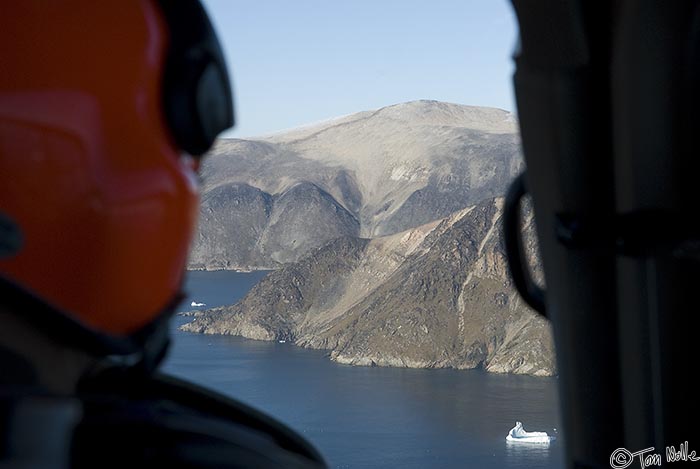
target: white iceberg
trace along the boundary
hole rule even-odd
[[[193,301],[191,303],[191,307],[197,307],[206,306],[206,304],[205,303],[201,303]]]
[[[525,431],[521,422],[516,422],[515,426],[511,429],[506,437],[506,442],[522,443],[548,444],[556,438],[551,436],[550,436],[545,432],[529,432]]]

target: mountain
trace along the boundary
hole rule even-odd
[[[552,340],[548,322],[525,306],[512,286],[506,267],[504,249],[501,238],[502,198],[490,198],[447,217],[400,233],[376,238],[340,237],[311,252],[300,260],[271,273],[257,285],[238,304],[195,313],[192,322],[183,326],[186,331],[213,334],[232,334],[260,340],[285,340],[302,346],[329,350],[332,360],[347,364],[428,368],[449,367],[461,369],[483,368],[490,372],[552,375],[555,371]],[[525,212],[526,249],[530,257],[537,259],[532,216]],[[535,270],[541,272],[541,267],[536,261]]]
[[[396,233],[434,221],[486,198],[501,195],[509,182],[523,167],[514,115],[503,110],[430,101],[414,101],[355,114],[255,139],[224,139],[217,142],[200,171],[204,182],[200,224],[188,266],[193,269],[241,269],[274,268],[300,259],[313,249],[341,236],[377,237]]]

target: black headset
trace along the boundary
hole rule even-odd
[[[166,120],[176,144],[183,150],[194,156],[201,156],[211,147],[220,132],[233,126],[234,118],[231,87],[225,62],[218,39],[207,14],[199,0],[160,0],[159,4],[165,17],[169,33],[169,45],[163,78],[162,97]]]

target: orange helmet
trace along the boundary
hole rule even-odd
[[[179,296],[189,247],[198,211],[197,156],[207,151],[218,133],[234,124],[230,88],[224,60],[209,20],[199,1],[157,1],[100,2],[92,0],[42,1],[11,1],[3,6],[0,41],[0,278],[88,328],[116,338],[131,336],[150,325]]]

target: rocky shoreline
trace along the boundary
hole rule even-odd
[[[490,372],[551,376],[556,373],[553,347],[549,323],[525,306],[511,285],[505,264],[505,255],[500,235],[502,198],[487,200],[444,219],[404,232],[371,240],[347,237],[335,240],[299,261],[272,272],[235,305],[194,312],[189,316],[194,319],[180,328],[186,332],[237,335],[256,340],[282,340],[303,347],[328,350],[330,359],[343,364],[362,366],[393,366],[415,368],[483,369]],[[530,216],[527,230],[533,230]],[[531,242],[526,248],[531,251],[535,248]]]

